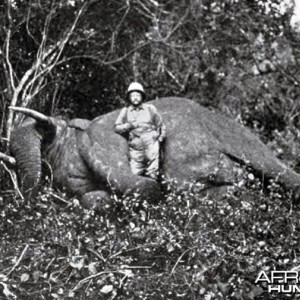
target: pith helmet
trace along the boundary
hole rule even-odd
[[[129,86],[127,90],[126,96],[128,99],[129,94],[132,92],[137,91],[135,92],[139,92],[141,93],[143,98],[145,98],[145,92],[143,87],[140,83],[136,82],[132,82]]]

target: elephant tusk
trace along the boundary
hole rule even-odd
[[[31,109],[19,107],[13,106],[9,106],[9,110],[10,109],[14,111],[22,113],[35,119],[38,121],[47,122],[49,122],[49,117],[43,114]]]
[[[16,163],[16,162],[15,158],[0,152],[0,160],[1,160],[5,161],[13,165],[17,164]]]

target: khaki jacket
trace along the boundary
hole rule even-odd
[[[154,105],[145,103],[143,103],[137,107],[131,105],[122,109],[115,123],[115,131],[120,134],[129,134],[129,136],[139,136],[146,132],[155,131],[157,132],[159,141],[163,141],[166,135],[166,127],[163,121],[161,116]]]

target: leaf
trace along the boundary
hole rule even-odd
[[[146,220],[147,215],[145,211],[140,211],[140,219],[145,222]]]
[[[88,268],[90,275],[93,275],[97,273],[96,264],[98,263],[93,262],[95,263],[90,263],[88,266]]]
[[[174,249],[175,249],[173,244],[171,243],[170,242],[167,246],[167,250],[169,254],[170,253],[174,251]]]
[[[102,242],[106,240],[106,236],[104,235],[102,236],[100,236],[97,240],[97,241]]]
[[[30,277],[28,273],[23,273],[21,276],[21,280],[20,278],[21,282],[27,282],[28,281]]]
[[[74,292],[70,292],[68,295],[68,298],[74,298],[75,297],[75,293]]]
[[[130,222],[129,225],[131,229],[133,229],[137,226],[132,222]]]
[[[71,258],[75,261],[71,261],[70,264],[70,266],[76,269],[81,270],[83,268],[84,264],[84,259],[83,257],[79,259],[78,258],[78,257],[73,258],[75,257]]]
[[[133,270],[128,269],[123,269],[125,270],[122,270],[122,272],[125,276],[130,277],[134,277],[134,275],[132,271]],[[126,266],[124,267],[126,268]]]
[[[218,280],[217,285],[220,291],[224,297],[227,295],[229,289],[229,285],[226,283],[222,283],[222,282]]]
[[[7,276],[5,276],[5,275],[0,273],[0,281],[4,282],[8,280]]]
[[[0,283],[3,287],[3,294],[9,299],[14,298],[12,299],[17,299],[16,295],[15,295],[11,292],[9,290],[7,284],[3,283],[0,282]]]
[[[104,285],[100,291],[101,293],[106,294],[111,293],[113,290],[113,285],[105,285],[105,287]]]
[[[34,282],[37,282],[41,276],[42,275],[40,271],[37,270],[33,272],[32,276],[34,280]]]

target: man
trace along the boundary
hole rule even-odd
[[[115,131],[120,134],[128,136],[129,152],[129,161],[132,172],[137,175],[144,175],[157,181],[159,170],[159,163],[160,143],[165,139],[166,131],[162,118],[154,105],[150,104],[144,103],[145,97],[145,92],[143,87],[139,82],[134,82],[129,85],[127,92],[126,97],[130,105],[122,109],[115,123]]]

